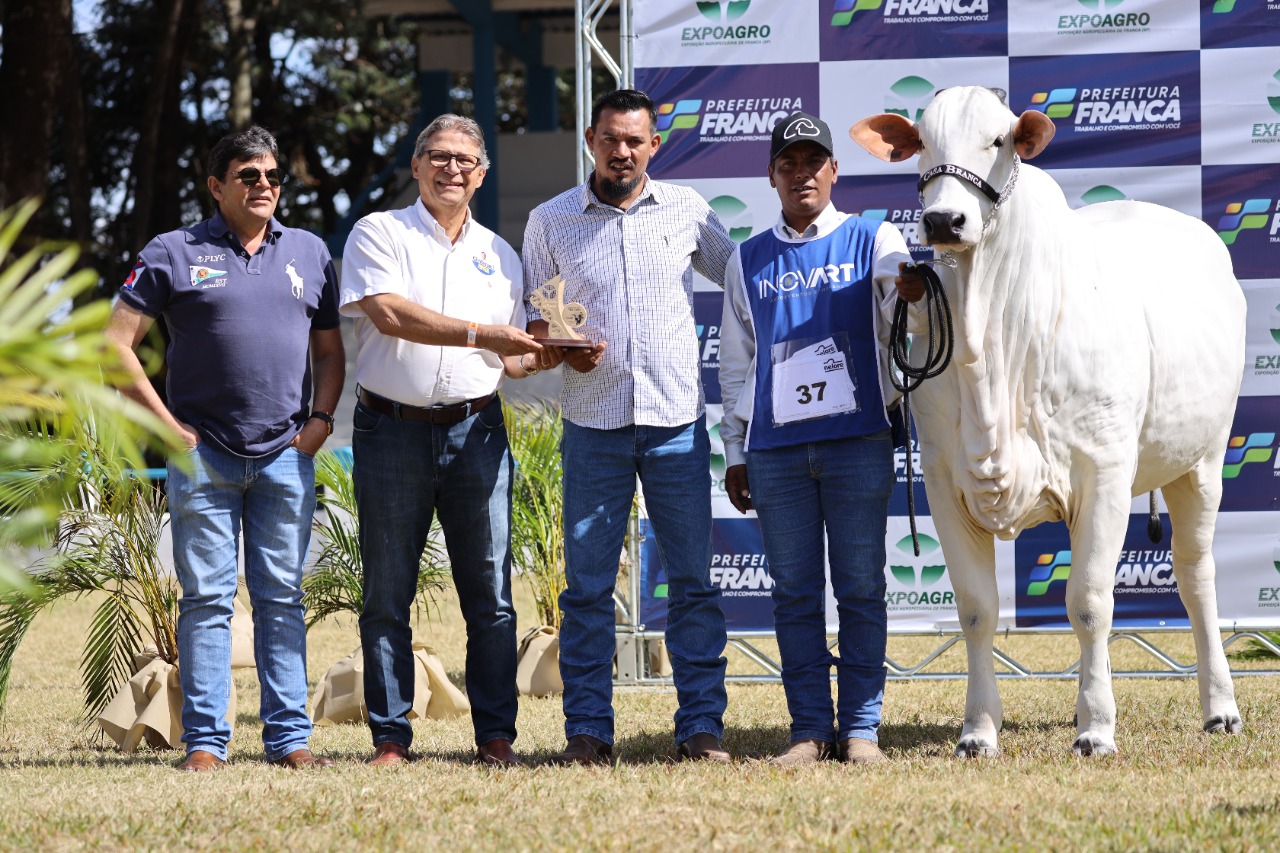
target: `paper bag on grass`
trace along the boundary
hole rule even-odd
[[[549,626],[539,626],[528,631],[520,640],[518,649],[516,679],[518,689],[521,695],[542,696],[563,694],[563,686],[558,663],[558,630]]]
[[[231,633],[232,647],[231,664],[232,668],[250,668],[255,667],[254,649],[254,630],[252,614],[237,596],[233,601],[234,611],[231,621]]]
[[[316,725],[367,721],[367,707],[364,700],[364,678],[362,648],[358,648],[330,668],[318,685],[313,695],[311,717]],[[421,718],[444,719],[470,713],[470,705],[466,695],[452,684],[441,661],[429,646],[416,641],[412,644],[415,681],[412,706],[407,718],[411,720]]]
[[[144,742],[153,749],[183,747],[181,715],[183,696],[180,684],[178,666],[164,661],[153,648],[134,656],[135,674],[125,683],[97,720],[100,727],[124,752],[135,752]],[[233,726],[236,712],[236,687],[231,680],[227,718]]]

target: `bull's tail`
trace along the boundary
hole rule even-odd
[[[1157,491],[1154,488],[1149,494],[1149,513],[1147,533],[1150,540],[1154,545],[1160,543],[1163,537],[1163,523],[1158,511]]]

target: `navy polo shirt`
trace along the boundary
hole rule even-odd
[[[339,325],[337,276],[325,244],[311,232],[283,227],[272,217],[265,240],[251,257],[218,213],[213,217],[192,227],[161,234],[149,242],[119,293],[121,300],[151,317],[164,316],[171,336],[166,356],[168,406],[177,419],[194,427],[205,442],[232,454],[248,458],[266,456],[288,444],[308,417],[312,389],[309,350],[310,331],[332,329]]]

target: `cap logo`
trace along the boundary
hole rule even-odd
[[[799,137],[819,137],[822,133],[813,123],[806,118],[801,118],[792,122],[785,130],[782,137],[789,140]]]

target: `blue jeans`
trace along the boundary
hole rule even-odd
[[[516,670],[516,615],[512,604],[510,534],[512,463],[501,405],[496,400],[481,411],[451,426],[401,420],[357,404],[353,420],[354,479],[364,577],[360,628],[363,651],[365,696],[374,746],[389,741],[409,747],[413,734],[407,715],[411,708],[415,681],[410,618],[417,583],[419,563],[435,514],[439,518],[467,631],[466,682],[477,745],[496,738],[515,741],[517,705]]]
[[[238,541],[243,533],[245,577],[253,611],[255,656],[261,695],[262,736],[268,761],[307,746],[312,727],[307,711],[306,632],[300,585],[315,506],[314,459],[290,446],[262,458],[241,458],[201,442],[189,455],[190,473],[171,463],[168,467],[167,488],[176,571],[182,589],[178,623],[179,670],[183,696],[182,719],[186,751],[205,750],[225,760],[232,729],[227,719],[231,680],[231,621],[238,574]]]
[[[565,736],[585,734],[613,744],[612,662],[616,649],[613,592],[638,475],[643,488],[645,502],[669,585],[669,616],[666,640],[672,663],[679,707],[674,716],[676,742],[706,731],[720,738],[727,699],[724,685],[726,630],[719,589],[710,585],[711,531],[709,445],[704,416],[694,423],[678,427],[628,426],[610,431],[587,428],[565,421],[563,440],[566,587],[559,600],[563,616],[560,639],[560,668],[564,686]]]
[[[751,498],[758,515],[773,583],[772,596],[784,687],[791,719],[791,739],[813,738],[829,742],[854,737],[877,741],[885,679],[884,661],[887,629],[885,565],[886,517],[894,479],[892,439],[886,431],[859,438],[826,441],[746,453]],[[839,621],[838,660],[834,660],[826,643],[824,533]],[[834,728],[830,676],[833,661],[837,668],[837,700]]]

